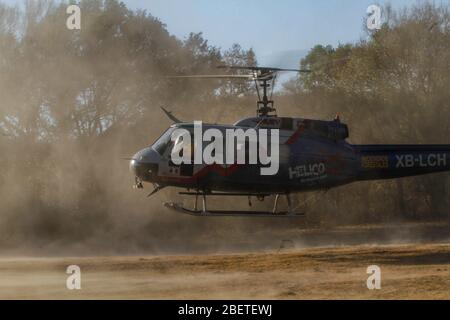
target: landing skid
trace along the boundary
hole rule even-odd
[[[238,211],[216,210],[206,211],[198,210],[194,210],[183,207],[181,204],[169,202],[165,202],[164,206],[179,213],[187,214],[192,216],[205,217],[270,217],[274,218],[281,217],[302,217],[305,215],[302,213],[277,212],[277,213],[261,211]]]

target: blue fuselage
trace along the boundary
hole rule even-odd
[[[450,170],[450,145],[352,145],[346,142],[348,135],[347,126],[339,121],[324,121],[275,117],[266,119],[260,118],[244,119],[233,126],[205,125],[204,128],[214,128],[224,131],[231,128],[257,128],[257,130],[279,130],[280,159],[278,172],[273,175],[261,175],[261,164],[187,164],[175,165],[170,158],[170,151],[173,146],[169,132],[164,135],[152,146],[140,151],[132,158],[131,169],[140,180],[154,183],[164,186],[172,186],[198,190],[252,193],[273,193],[280,194],[332,188],[357,181],[387,179],[425,174]],[[171,127],[191,129],[193,124],[178,124]]]

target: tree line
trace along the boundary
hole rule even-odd
[[[225,237],[254,228],[267,226],[267,222],[245,223],[241,220],[215,222],[192,220],[165,212],[158,201],[178,197],[175,191],[164,191],[150,203],[142,194],[131,191],[132,178],[123,159],[154,140],[171,123],[160,113],[159,106],[166,106],[187,121],[198,119],[211,122],[233,122],[252,113],[255,93],[251,83],[226,81],[174,80],[166,77],[172,75],[216,73],[218,64],[257,65],[256,53],[237,44],[225,49],[210,45],[201,33],[192,33],[184,39],[179,39],[169,33],[165,24],[145,10],[131,10],[118,0],[84,0],[79,3],[82,13],[81,30],[69,30],[65,27],[67,3],[44,0],[25,1],[21,7],[13,7],[0,3],[0,163],[0,191],[2,202],[0,210],[0,240],[3,246],[25,242],[61,243],[80,239],[107,247],[113,242],[123,244],[125,239],[137,247],[153,248],[157,240],[174,241],[205,232],[209,235]],[[317,45],[298,65],[313,71],[285,84],[283,90],[276,94],[279,114],[322,119],[339,113],[351,130],[351,142],[359,143],[449,143],[450,93],[450,39],[449,6],[424,3],[398,12],[386,6],[386,22],[380,31],[368,32],[365,40],[336,47]],[[448,217],[448,173],[433,176],[351,185],[323,194],[312,194],[312,198],[327,200],[305,205],[312,223],[325,224],[371,223],[397,220],[426,221]],[[299,203],[307,197],[299,195]],[[280,222],[281,229],[289,226]]]

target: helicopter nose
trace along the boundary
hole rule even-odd
[[[144,181],[152,182],[156,176],[158,172],[158,165],[160,158],[159,154],[151,148],[145,148],[137,153],[133,156],[130,162],[130,170],[135,176]]]

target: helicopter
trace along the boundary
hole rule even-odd
[[[241,79],[254,82],[257,95],[256,116],[242,119],[232,125],[220,124],[202,124],[201,130],[213,130],[216,134],[236,130],[243,132],[251,130],[258,135],[264,132],[277,133],[268,140],[277,142],[274,148],[257,141],[254,145],[265,147],[267,152],[278,156],[277,171],[269,175],[260,174],[266,164],[241,162],[237,161],[235,149],[240,149],[247,160],[250,156],[251,135],[246,136],[230,148],[217,148],[224,158],[227,152],[232,154],[230,162],[183,161],[179,162],[173,161],[174,149],[186,160],[191,160],[205,148],[205,141],[195,141],[188,135],[181,139],[179,132],[195,134],[197,122],[183,122],[163,107],[162,110],[173,123],[153,144],[139,151],[131,158],[130,169],[135,177],[135,188],[142,189],[145,183],[152,183],[155,187],[148,197],[167,187],[177,187],[187,190],[178,193],[183,196],[195,196],[194,208],[187,208],[183,204],[172,202],[163,203],[166,207],[181,213],[198,216],[298,217],[305,214],[296,211],[291,196],[296,193],[323,190],[327,191],[333,188],[359,181],[390,179],[427,174],[446,171],[450,171],[450,145],[356,145],[348,143],[349,133],[348,126],[340,120],[339,116],[329,121],[278,116],[272,99],[274,85],[278,74],[282,72],[307,73],[309,70],[246,66],[219,66],[219,68],[234,71],[239,70],[241,74],[199,75],[182,75],[169,77],[176,79],[190,78],[209,79]],[[261,201],[268,197],[274,196],[273,210],[267,211],[241,210],[209,210],[206,201],[208,196],[231,197],[248,197],[250,206],[253,197]],[[280,196],[286,197],[287,210],[277,210]],[[184,141],[183,149],[178,145]],[[199,209],[199,196],[202,202]]]

